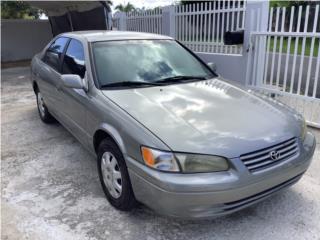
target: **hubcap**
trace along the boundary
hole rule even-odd
[[[41,116],[44,116],[45,114],[45,107],[44,103],[43,98],[40,92],[38,92],[37,97],[38,106]]]
[[[109,192],[114,198],[118,198],[121,196],[122,188],[122,178],[121,174],[117,160],[112,153],[108,152],[105,152],[102,157],[101,165],[101,169],[104,182]]]

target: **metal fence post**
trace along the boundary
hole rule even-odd
[[[260,85],[262,84],[266,50],[265,51],[266,41],[264,40],[258,42],[257,46],[253,46],[252,35],[252,31],[267,31],[268,26],[269,6],[269,1],[247,1],[246,13],[245,18],[244,41],[243,48],[244,46],[243,56],[246,67],[245,82],[246,85],[253,83]],[[252,66],[253,62],[252,62],[254,55],[255,50],[259,52],[259,54],[257,62],[257,66]],[[252,71],[255,67],[257,72],[254,77],[252,74]],[[255,78],[257,79],[250,79]]]
[[[120,12],[119,15],[119,29],[117,29],[121,31],[125,31],[127,30],[126,21],[126,13],[124,12]]]
[[[257,68],[257,72],[256,77],[257,75],[256,84],[260,87],[263,83],[263,74],[265,69],[266,63],[266,54],[268,54],[266,51],[266,38],[260,38],[257,44],[257,46],[255,46],[256,50],[259,53],[257,61],[257,66],[254,66]],[[256,31],[267,31],[268,27],[269,9],[269,1],[260,1],[259,4],[258,16],[259,20],[257,23]]]
[[[173,5],[168,6],[162,8],[162,30],[163,34],[175,38],[175,9]]]

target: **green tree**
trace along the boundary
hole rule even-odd
[[[134,5],[129,2],[125,5],[121,4],[120,4],[115,7],[115,9],[120,11],[123,12],[130,12],[135,10],[135,9]]]
[[[30,6],[27,2],[21,1],[1,1],[1,18],[4,19],[37,19],[41,16],[42,11],[36,8]]]

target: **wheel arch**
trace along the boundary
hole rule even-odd
[[[106,124],[102,124],[95,132],[93,136],[93,145],[95,153],[97,153],[98,148],[102,140],[106,139],[106,138],[110,139],[119,147],[120,151],[124,154],[126,153],[125,145],[123,141],[121,136],[117,130],[110,126]]]
[[[36,81],[33,81],[32,85],[34,93],[36,94],[39,90],[39,89],[38,85]]]

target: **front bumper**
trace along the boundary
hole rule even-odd
[[[295,183],[299,180],[310,164],[316,145],[314,136],[310,133],[308,133],[303,143],[300,143],[300,155],[294,159],[290,159],[262,173],[256,174],[250,173],[239,158],[230,159],[233,166],[229,171],[223,172],[195,174],[188,174],[166,173],[157,171],[149,168],[131,158],[127,158],[127,163],[130,177],[133,189],[136,199],[161,214],[181,218],[207,218],[219,216],[234,212],[249,206],[266,198],[274,193]]]

